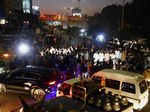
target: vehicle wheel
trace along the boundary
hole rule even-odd
[[[42,89],[38,87],[33,87],[31,90],[31,95],[33,98],[35,100],[39,102],[43,100],[44,100],[45,96],[45,91]]]
[[[2,94],[6,95],[7,89],[6,90],[6,85],[2,83],[0,83],[0,94]]]

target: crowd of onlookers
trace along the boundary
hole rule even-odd
[[[71,47],[67,49],[61,48],[62,49],[58,49],[51,47],[50,48],[46,48],[41,50],[40,55],[41,53],[41,59],[39,60],[43,60],[44,64],[45,65],[49,67],[54,67],[61,72],[63,73],[61,74],[67,74],[67,73],[75,76],[76,77],[80,76],[82,74],[90,75],[93,73],[102,69],[109,68],[114,69],[125,70],[129,71],[142,73],[150,64],[150,54],[147,52],[142,52],[142,51],[138,49],[134,49],[129,47],[124,48],[118,47],[113,48],[109,48],[93,49],[94,48],[89,49],[85,49],[73,48]]]
[[[95,48],[75,48],[71,47],[67,48],[56,48],[52,47],[46,48],[42,48],[39,52],[39,54],[34,55],[32,64],[40,66],[44,66],[52,68],[54,68],[62,74],[68,74],[71,76],[79,77],[82,74],[86,75],[84,76],[89,76],[93,74],[93,73],[106,68],[112,69],[125,70],[134,72],[143,73],[149,66],[150,68],[150,52],[149,48],[144,48],[147,50],[140,49],[140,47],[126,46],[125,47],[115,46],[115,47]],[[27,60],[31,57],[24,57],[21,59],[17,58],[11,63],[10,64],[10,68],[13,69],[21,66],[21,62],[24,65],[22,66],[27,65],[31,63],[29,62],[24,60]]]

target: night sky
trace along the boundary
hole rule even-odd
[[[40,0],[40,3],[41,13],[54,14],[59,14],[57,13],[66,14],[70,14],[71,12],[71,11],[66,9],[66,8],[75,7],[79,6],[79,4],[78,0]],[[109,5],[117,3],[118,4],[122,0],[80,0],[80,6],[82,10],[82,13],[90,15],[92,15],[97,12],[100,12],[102,8],[108,5]],[[133,0],[126,0],[126,2],[130,2]]]

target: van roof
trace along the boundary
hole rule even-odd
[[[100,71],[96,73],[95,74],[95,75],[101,73],[109,73],[107,74],[109,75],[105,74],[106,78],[107,76],[110,77],[110,73],[111,73],[111,77],[117,78],[118,76],[118,78],[122,78],[123,75],[125,77],[123,78],[129,79],[133,79],[137,81],[140,81],[144,79],[144,78],[141,74],[127,71],[116,70],[110,69],[105,69]],[[117,73],[117,77],[116,76]]]
[[[79,82],[81,79],[79,78],[74,78],[70,79],[63,82],[71,85],[73,85],[75,83]]]
[[[73,84],[81,81],[81,78],[74,78],[67,80],[62,83],[66,83],[72,85],[73,85]],[[82,79],[85,80],[90,80],[88,79]]]

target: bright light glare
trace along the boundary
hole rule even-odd
[[[33,9],[37,11],[39,10],[39,6],[32,6]]]
[[[0,19],[0,24],[5,24],[6,22],[6,20],[4,19]]]
[[[28,45],[24,44],[21,44],[18,49],[19,51],[19,53],[24,54],[28,53],[30,49]]]
[[[81,29],[80,32],[83,33],[85,32],[85,29]]]
[[[104,42],[104,35],[100,34],[102,35],[98,35],[96,39],[97,40],[102,42],[103,40]]]
[[[53,85],[57,82],[55,81],[51,81],[53,82],[49,82],[49,85]]]
[[[19,112],[24,112],[24,108],[22,106],[19,110]]]
[[[3,54],[3,57],[8,58],[9,56],[9,54],[5,53],[7,54]]]
[[[61,87],[61,86],[60,82],[57,86],[57,88]]]

